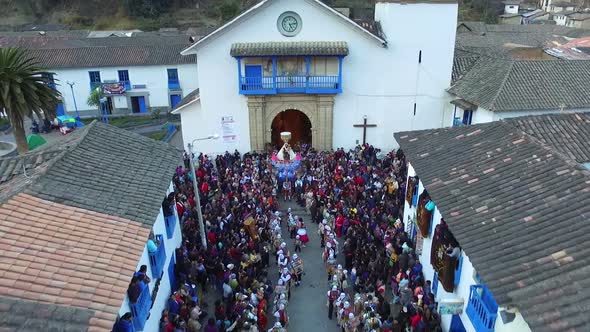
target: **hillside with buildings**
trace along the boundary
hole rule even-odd
[[[169,27],[210,29],[229,19],[260,0],[101,0],[0,0],[0,30],[26,30],[38,25],[52,31],[57,28],[103,30],[135,29],[146,30],[156,30]],[[460,0],[459,20],[464,21],[480,20],[494,23],[503,6],[500,0]],[[324,0],[325,3],[333,7],[350,8],[351,16],[362,19],[372,18],[375,0]]]

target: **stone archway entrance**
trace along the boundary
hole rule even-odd
[[[287,131],[292,133],[292,137],[290,143],[297,151],[302,144],[312,145],[312,126],[311,121],[302,111],[291,109],[278,113],[272,121],[271,130],[271,142],[274,148],[280,148],[283,144],[279,133]]]
[[[276,118],[282,113],[291,110],[304,115],[303,119],[309,120],[309,126],[311,145],[314,149],[322,151],[332,149],[333,116],[334,102],[334,95],[273,95],[271,96],[249,96],[248,101],[250,144],[253,151],[262,151],[266,150],[267,145],[272,145],[278,143],[274,135],[273,137],[273,124]],[[294,133],[298,129],[290,130]],[[280,134],[280,128],[276,130]]]

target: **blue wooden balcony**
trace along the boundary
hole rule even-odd
[[[152,300],[150,292],[148,285],[145,285],[136,303],[129,303],[130,309],[133,316],[132,320],[135,331],[143,331],[145,323],[149,317],[150,310],[152,305]]]
[[[466,313],[476,330],[476,331],[487,332],[493,332],[494,330],[495,324],[497,317],[498,306],[493,296],[487,287],[482,285],[472,285],[470,288],[470,295],[466,310]]]
[[[152,275],[153,279],[157,279],[161,278],[166,258],[165,247],[164,239],[162,235],[156,235],[156,239],[158,244],[155,252],[148,252],[151,267],[152,271]]]
[[[249,95],[287,94],[292,93],[317,94],[336,94],[342,92],[341,79],[339,76],[313,76],[296,75],[292,76],[286,76],[240,77],[240,94]]]
[[[237,60],[238,70],[238,90],[240,94],[245,95],[305,94],[342,94],[343,58],[348,55],[348,45],[344,42],[269,42],[267,43],[239,43],[233,44],[230,53]]]

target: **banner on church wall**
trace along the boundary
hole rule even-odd
[[[233,117],[234,116],[223,116],[222,118],[221,116],[222,137],[223,143],[224,143],[228,144],[237,142],[238,137],[237,132],[236,123]]]

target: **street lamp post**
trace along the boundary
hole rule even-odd
[[[201,205],[200,200],[200,190],[196,179],[196,175],[193,157],[193,146],[196,141],[201,141],[205,140],[218,139],[219,135],[215,134],[204,138],[195,139],[190,143],[188,144],[188,148],[190,163],[190,168],[193,184],[196,201],[197,207],[197,213],[198,217],[199,227],[201,238],[203,248],[207,249],[207,243],[205,229],[204,221],[203,221]]]
[[[73,82],[67,81],[67,83],[70,87],[71,88],[72,96],[75,108],[76,116],[76,120],[80,121],[80,116],[78,110],[76,101],[74,92],[73,87],[75,84],[75,82]]]

